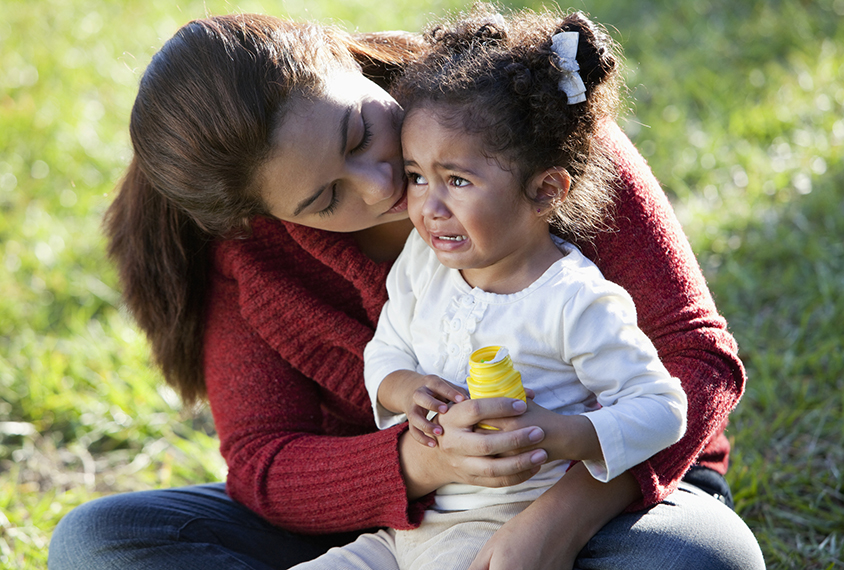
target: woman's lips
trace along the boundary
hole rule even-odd
[[[388,210],[385,213],[389,214],[402,212],[407,210],[407,190],[405,185],[402,191],[401,195],[395,204]]]

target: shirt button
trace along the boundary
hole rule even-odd
[[[456,344],[450,344],[448,348],[449,355],[453,357],[454,356],[456,356],[459,352],[459,346]]]
[[[451,322],[450,324],[452,332],[453,331],[459,331],[462,325],[461,319],[459,317],[455,317]]]

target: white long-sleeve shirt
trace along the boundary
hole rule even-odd
[[[583,414],[593,423],[602,449],[603,461],[584,461],[591,475],[604,483],[680,439],[685,430],[686,398],[678,379],[671,377],[660,361],[650,339],[637,327],[634,303],[624,289],[604,279],[598,268],[569,243],[557,239],[557,245],[565,254],[528,287],[513,294],[494,294],[468,285],[458,270],[445,267],[414,230],[387,278],[388,301],[382,311],[375,335],[365,350],[365,379],[379,428],[383,429],[405,420],[405,416],[394,414],[377,403],[378,386],[389,373],[405,369],[436,375],[465,388],[470,354],[478,348],[494,345],[506,347],[525,385],[535,391],[535,403],[561,414]],[[436,507],[442,510],[462,510],[506,502],[534,500],[562,476],[571,463],[566,460],[547,463],[537,475],[520,485],[496,489],[460,484],[447,485],[437,491]]]

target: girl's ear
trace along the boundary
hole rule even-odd
[[[530,185],[531,195],[538,208],[538,213],[543,214],[561,202],[565,199],[569,190],[571,182],[570,176],[564,168],[558,167],[552,167],[540,173],[533,178]]]

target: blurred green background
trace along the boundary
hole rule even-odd
[[[844,0],[636,0],[578,0],[573,4],[607,25],[626,50],[629,109],[620,122],[647,159],[676,207],[720,308],[739,342],[749,376],[747,391],[727,431],[735,447],[729,479],[737,499],[737,509],[758,536],[770,568],[844,568],[844,238]],[[207,14],[253,11],[333,22],[357,30],[420,29],[430,16],[465,4],[444,0],[423,5],[405,0],[182,1],[4,0],[0,7],[0,568],[46,568],[47,545],[54,525],[71,507],[106,493],[221,480],[226,476],[208,410],[184,410],[149,362],[147,345],[121,307],[114,270],[105,258],[100,219],[129,160],[128,117],[139,77],[155,50],[186,21]]]

